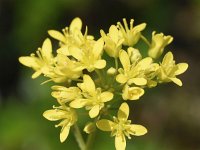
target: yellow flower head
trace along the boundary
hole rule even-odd
[[[86,107],[86,109],[90,110],[89,112],[89,116],[92,118],[97,117],[99,114],[100,110],[104,107],[104,103],[109,101],[112,100],[113,96],[113,93],[105,91],[106,92],[101,92],[101,88],[96,88],[94,82],[89,75],[84,75],[83,78],[83,83],[79,83],[78,85],[79,87],[82,91],[83,98],[78,98],[71,102],[70,105],[71,107],[75,108],[79,108]]]
[[[144,94],[144,90],[142,88],[138,87],[131,87],[127,85],[125,85],[122,92],[122,98],[125,100],[137,100]]]
[[[124,27],[123,26],[120,22],[117,23],[120,31],[121,36],[124,38],[123,45],[128,46],[134,46],[139,40],[141,35],[141,31],[145,29],[146,25],[146,23],[143,23],[138,25],[134,27],[133,26],[134,21],[132,18],[130,21],[130,28],[129,28],[126,20],[125,18],[123,19]]]
[[[187,70],[188,66],[188,64],[187,63],[183,63],[175,64],[175,61],[173,59],[173,54],[170,52],[168,52],[164,57],[162,63],[161,63],[158,75],[158,78],[160,83],[165,82],[171,82],[171,81],[180,86],[182,86],[182,83],[180,79],[176,78],[176,76],[183,73]]]
[[[52,86],[53,91],[54,90],[51,95],[57,99],[59,103],[65,103],[73,100],[77,98],[81,98],[82,97],[81,92],[81,90],[77,87],[71,87],[67,88],[63,86]]]
[[[56,121],[61,120],[61,122],[57,125],[54,127],[58,127],[61,126],[62,127],[60,133],[60,141],[63,142],[65,141],[68,136],[69,132],[71,126],[75,124],[77,120],[77,115],[74,109],[70,108],[65,105],[61,105],[63,106],[55,107],[53,108],[55,109],[48,110],[43,113],[43,116],[48,120],[52,121]]]
[[[173,41],[173,37],[169,35],[168,36],[164,36],[164,34],[162,33],[156,34],[155,30],[152,34],[152,41],[150,47],[148,51],[148,55],[153,58],[155,59],[160,57],[162,54],[165,47],[166,46],[172,42]]]
[[[123,68],[118,69],[119,73],[116,77],[117,82],[122,83],[122,84],[127,83],[129,85],[133,84],[133,83],[137,85],[145,85],[147,84],[147,80],[145,74],[147,74],[147,72],[152,63],[152,58],[148,57],[145,58],[141,60],[136,64],[131,64],[129,56],[127,52],[121,49],[119,57],[121,63],[123,67]]]
[[[103,30],[100,30],[101,35],[103,39],[105,42],[105,46],[104,48],[108,55],[111,57],[117,58],[119,55],[119,50],[121,49],[122,45],[122,44],[124,40],[121,36],[120,38],[120,33],[116,26],[115,25],[111,25],[111,27],[109,29],[109,34],[108,32],[107,36]]]
[[[35,72],[32,76],[32,78],[36,78],[40,75],[42,74],[46,75],[50,73],[52,68],[53,62],[54,64],[54,59],[52,53],[52,47],[50,39],[47,38],[43,43],[42,48],[38,48],[38,51],[37,49],[36,53],[38,56],[37,58],[34,53],[29,56],[25,56],[19,57],[19,62],[24,65],[33,69]]]
[[[114,136],[115,136],[115,144],[116,150],[125,150],[126,146],[126,140],[125,136],[127,136],[129,140],[130,139],[131,139],[130,135],[140,136],[145,134],[147,133],[147,129],[144,126],[136,124],[131,124],[131,120],[127,120],[129,115],[129,107],[127,103],[122,103],[120,107],[118,112],[118,116],[113,118],[114,120],[115,121],[111,121],[106,119],[99,120],[96,124],[99,129],[103,131],[111,131],[111,135]]]

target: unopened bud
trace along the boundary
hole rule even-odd
[[[108,69],[107,72],[108,75],[112,75],[116,74],[117,70],[114,68],[112,67]]]
[[[129,47],[128,50],[128,54],[130,58],[131,62],[131,63],[135,63],[142,59],[142,57],[138,49],[134,49],[136,48]]]
[[[84,133],[85,131],[88,135],[89,134],[95,131],[96,127],[94,123],[93,122],[89,122],[84,128]]]

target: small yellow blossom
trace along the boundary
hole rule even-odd
[[[70,59],[66,56],[61,54],[58,54],[55,58],[55,67],[54,67],[52,72],[51,73],[51,74],[46,75],[52,80],[57,83],[66,82],[66,81],[75,80],[79,78],[82,74],[82,71],[83,69],[78,62],[75,61]]]
[[[57,51],[57,53],[63,54],[68,56],[69,54],[70,56],[69,49],[71,46],[73,47],[76,46],[80,47],[84,45],[89,45],[85,43],[92,42],[94,38],[94,37],[86,34],[88,30],[86,26],[86,28],[84,36],[81,32],[82,27],[82,23],[81,19],[77,17],[78,18],[73,19],[69,27],[65,27],[65,29],[63,29],[63,35],[61,32],[54,30],[50,30],[48,31],[49,35],[55,39],[59,40],[60,42],[60,47]]]
[[[49,35],[55,39],[59,40],[61,43],[59,44],[64,45],[70,44],[68,43],[71,42],[71,38],[77,34],[77,31],[80,31],[82,27],[82,23],[81,19],[77,17],[78,18],[74,18],[71,23],[69,27],[66,27],[63,31],[64,34],[61,33],[61,32],[54,30],[50,30],[48,31]]]
[[[144,90],[142,88],[138,87],[130,87],[127,85],[125,85],[122,92],[122,98],[125,100],[137,100],[144,94]]]
[[[109,29],[109,34],[108,32],[107,36],[103,30],[100,30],[101,35],[103,39],[105,42],[105,46],[104,48],[108,55],[111,57],[117,58],[119,55],[119,50],[121,49],[122,45],[122,44],[124,40],[121,36],[120,38],[120,33],[116,26],[115,25],[111,25],[111,27]]]
[[[136,64],[132,64],[130,63],[130,59],[127,52],[121,49],[119,57],[121,63],[123,67],[123,69],[121,68],[117,71],[119,71],[119,73],[116,77],[117,82],[122,83],[122,84],[127,83],[129,85],[133,84],[133,83],[137,85],[146,85],[147,83],[147,79],[145,78],[145,74],[146,74],[149,67],[151,67],[152,62],[152,58],[148,57],[145,58],[141,60]]]
[[[164,34],[162,33],[156,34],[155,30],[152,34],[152,41],[150,47],[148,51],[148,55],[151,57],[155,59],[159,58],[162,54],[165,47],[173,41],[173,37],[169,35],[168,36],[164,36]]]
[[[50,39],[47,38],[43,43],[42,48],[38,48],[38,51],[37,49],[36,53],[38,56],[39,57],[34,56],[36,55],[32,53],[30,56],[25,56],[19,57],[19,62],[24,65],[33,69],[35,72],[32,76],[32,78],[36,78],[40,75],[43,74],[45,75],[50,73],[52,66],[54,62],[54,59],[52,53],[52,47]]]
[[[103,92],[101,92],[101,88],[96,88],[94,82],[89,75],[84,75],[83,78],[83,83],[79,83],[78,86],[82,91],[83,98],[76,99],[70,103],[70,106],[74,108],[79,108],[86,107],[87,110],[91,110],[89,111],[89,115],[92,119],[93,118],[99,115],[100,110],[104,107],[104,103],[109,101],[112,100],[113,96],[113,93],[107,91]]]
[[[169,82],[171,81],[180,86],[182,86],[182,83],[180,79],[176,78],[176,76],[183,73],[187,70],[188,66],[188,64],[187,63],[183,63],[175,64],[175,61],[173,59],[173,54],[170,52],[168,52],[164,57],[162,63],[161,63],[158,75],[158,78],[160,83],[165,82]]]
[[[125,18],[123,19],[124,27],[123,26],[120,22],[117,23],[122,37],[124,38],[123,45],[128,46],[134,46],[139,40],[141,35],[141,31],[145,29],[146,25],[146,23],[143,23],[138,25],[134,27],[133,26],[134,21],[132,18],[130,21],[130,28],[129,28],[126,20]]]
[[[143,135],[147,133],[147,129],[144,126],[136,124],[131,124],[131,120],[127,120],[129,115],[129,107],[127,103],[122,103],[119,109],[117,117],[113,117],[114,121],[111,121],[106,119],[98,120],[96,124],[99,129],[103,131],[111,131],[111,136],[115,136],[115,146],[116,150],[125,150],[126,146],[126,140],[125,136],[129,137],[128,138],[128,139],[132,139],[130,135],[140,136]]]
[[[60,133],[60,141],[63,142],[65,141],[68,136],[69,132],[71,126],[75,124],[77,120],[77,115],[74,109],[66,106],[67,105],[61,105],[63,106],[55,107],[53,108],[55,109],[48,110],[43,113],[43,116],[48,120],[52,121],[56,121],[61,120],[61,122],[57,125],[54,127],[58,127],[61,126],[62,127]]]
[[[77,98],[81,98],[82,97],[81,92],[81,90],[77,87],[69,87],[69,88],[62,86],[52,86],[53,91],[54,90],[51,95],[56,98],[59,102],[60,103],[65,103],[73,100]]]
[[[70,48],[70,53],[73,57],[77,59],[80,65],[83,69],[87,69],[90,72],[94,71],[96,69],[101,69],[105,67],[106,66],[106,62],[103,58],[102,60],[101,57],[103,52],[103,48],[104,42],[101,38],[95,42],[91,48],[82,48],[74,47]]]

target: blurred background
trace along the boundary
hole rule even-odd
[[[130,118],[136,123],[146,126],[149,132],[145,136],[139,137],[133,137],[132,140],[128,140],[127,150],[200,150],[200,96],[199,92],[200,80],[200,43],[200,0],[139,0],[54,0],[0,0],[0,150],[71,150],[79,150],[72,134],[69,137],[62,145],[59,141],[59,135],[60,129],[54,128],[54,122],[49,122],[43,118],[42,113],[56,103],[54,99],[50,96],[52,83],[48,83],[40,87],[40,83],[45,79],[31,79],[32,70],[20,65],[18,61],[18,57],[24,55],[28,55],[42,45],[43,40],[48,37],[47,30],[52,29],[60,30],[69,24],[74,17],[80,17],[85,25],[89,26],[89,33],[99,37],[99,30],[102,29],[107,32],[110,25],[122,20],[124,17],[128,19],[135,18],[135,25],[146,21],[147,27],[144,34],[149,36],[153,30],[164,33],[166,35],[172,35],[174,39],[173,43],[165,49],[173,51],[176,62],[187,62],[189,65],[187,72],[180,76],[184,86],[180,88],[172,83],[171,84],[161,85],[156,88],[147,90],[145,95],[138,101],[132,103],[132,111]],[[114,150],[114,139],[110,137],[109,133],[103,133],[99,132],[94,145],[94,150]]]

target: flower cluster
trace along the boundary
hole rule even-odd
[[[140,136],[146,134],[147,130],[144,126],[136,124],[131,124],[131,120],[128,120],[129,112],[129,107],[127,101],[139,100],[144,93],[146,88],[152,88],[162,83],[173,82],[182,87],[182,81],[176,76],[183,73],[188,69],[188,63],[175,63],[172,52],[167,52],[162,59],[163,53],[166,46],[172,42],[173,39],[170,35],[166,36],[162,33],[157,33],[153,30],[151,42],[141,33],[146,27],[146,23],[133,26],[134,20],[130,19],[130,26],[124,18],[122,23],[118,23],[110,26],[108,33],[100,29],[101,38],[95,40],[93,36],[88,34],[88,29],[86,26],[84,34],[82,31],[82,22],[80,18],[74,18],[68,28],[67,26],[61,32],[54,30],[49,30],[48,34],[60,43],[56,51],[56,55],[53,54],[51,40],[48,38],[44,40],[42,47],[37,49],[36,53],[29,56],[23,56],[19,58],[20,63],[31,68],[35,71],[31,78],[36,78],[42,74],[49,79],[44,82],[53,81],[56,85],[52,86],[52,95],[57,101],[59,106],[44,112],[43,116],[50,121],[62,121],[56,126],[61,126],[60,141],[64,142],[69,134],[70,128],[76,124],[79,116],[77,110],[84,108],[93,122],[91,122],[85,126],[84,131],[90,134],[97,128],[103,131],[111,131],[111,136],[115,136],[115,146],[117,150],[124,150],[126,146],[126,136],[129,140],[131,135]],[[140,53],[142,50],[138,48],[140,44],[147,44],[146,55]],[[110,114],[118,112],[116,117]],[[160,58],[163,61],[159,62]]]

